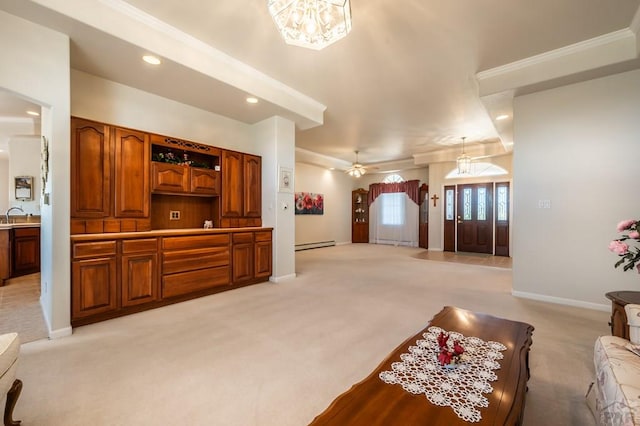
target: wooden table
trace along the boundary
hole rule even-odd
[[[609,324],[611,328],[611,334],[624,339],[629,340],[630,336],[628,321],[626,314],[625,307],[628,304],[640,304],[640,292],[636,291],[617,291],[613,292],[610,292],[605,295],[612,303],[611,320]]]
[[[361,425],[366,426],[381,425],[401,425],[405,426],[422,425],[521,425],[524,411],[527,381],[529,377],[528,356],[532,340],[533,327],[528,324],[499,318],[484,314],[476,313],[453,307],[446,307],[433,318],[429,325],[396,348],[369,376],[333,401],[327,409],[313,420],[312,425]],[[400,360],[400,354],[408,352],[408,348],[419,339],[429,326],[437,326],[448,331],[457,331],[467,337],[475,336],[486,341],[490,340],[502,343],[508,348],[503,352],[504,357],[500,362],[501,368],[495,371],[498,379],[491,383],[494,392],[485,395],[489,401],[488,408],[479,408],[483,419],[478,423],[469,423],[459,418],[450,406],[443,407],[431,404],[424,394],[416,395],[410,394],[400,386],[384,383],[378,376],[380,372],[391,370],[391,364]]]

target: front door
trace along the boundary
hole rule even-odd
[[[485,183],[483,184],[470,184],[458,185],[457,189],[458,193],[457,206],[457,250],[465,252],[486,253],[493,253],[493,183]]]

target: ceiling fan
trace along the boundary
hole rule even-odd
[[[354,151],[356,155],[356,160],[349,169],[348,168],[345,172],[351,176],[358,178],[362,176],[367,172],[366,167],[359,163],[358,160],[358,155],[359,151],[355,150],[357,151]]]

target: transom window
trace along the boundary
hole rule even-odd
[[[400,175],[396,174],[392,174],[387,176],[383,179],[383,183],[399,183],[404,182],[404,180]]]

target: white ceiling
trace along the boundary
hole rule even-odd
[[[415,158],[454,146],[457,151],[464,135],[468,147],[480,142],[510,150],[510,120],[495,122],[495,113],[511,113],[510,101],[513,93],[482,98],[477,74],[584,41],[628,29],[638,20],[639,0],[539,0],[534,3],[522,1],[351,0],[353,28],[348,37],[318,52],[284,44],[267,11],[267,0],[216,1],[212,0],[55,0],[0,0],[0,8],[71,35],[71,67],[251,124],[276,114],[292,119],[297,124],[296,145],[299,158],[327,166],[333,161],[345,166],[354,160],[357,149],[361,163],[413,162]],[[139,60],[141,55],[150,51],[163,56],[163,65],[154,69]],[[256,94],[262,101],[255,107],[243,102],[247,94]],[[127,24],[128,18],[139,24],[135,34]],[[181,53],[165,40],[182,42]],[[108,26],[118,16],[122,27]],[[576,79],[590,76],[575,72]],[[148,36],[138,34],[148,29]]]

